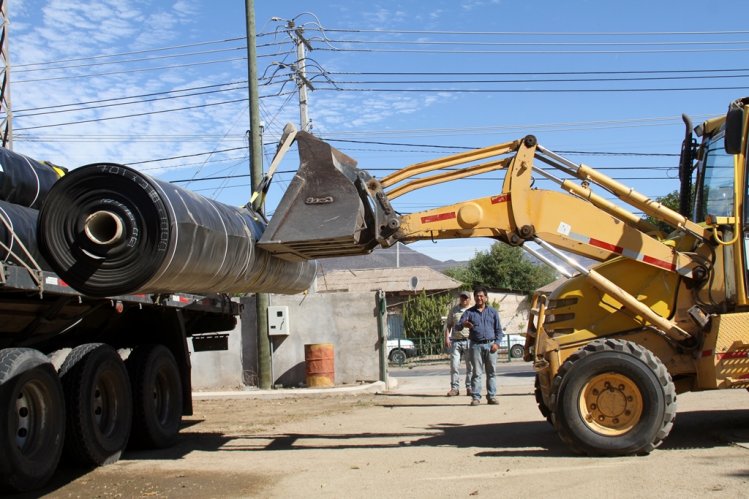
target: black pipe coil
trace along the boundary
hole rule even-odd
[[[102,163],[81,167],[62,177],[49,192],[40,212],[39,229],[41,251],[61,278],[81,293],[95,297],[137,293],[168,293],[172,292],[213,293],[267,292],[292,294],[308,289],[316,273],[316,261],[290,262],[279,260],[254,245],[265,229],[265,223],[252,211],[219,203],[119,164]]]
[[[63,168],[40,162],[4,148],[0,147],[0,200],[32,208],[39,209],[46,194],[52,186],[66,170]]]
[[[39,249],[37,238],[38,211],[33,209],[0,200],[0,240],[3,244],[0,248],[0,261],[17,265],[23,265],[35,269],[37,266],[43,270],[51,270],[50,266],[42,256]],[[28,251],[29,255],[24,252],[21,246],[22,244]]]

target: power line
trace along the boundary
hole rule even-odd
[[[227,39],[199,42],[166,47],[116,53],[65,59],[60,59],[53,61],[43,61],[20,64],[14,64],[14,68],[21,68],[38,65],[58,63],[64,63],[88,60],[95,60],[103,58],[109,58],[155,52],[200,46],[221,43],[240,41],[246,39],[243,37],[236,37]]]
[[[369,88],[346,88],[324,87],[315,87],[319,91],[356,92],[367,92],[390,93],[402,92],[409,93],[421,92],[436,93],[587,93],[603,93],[607,92],[622,93],[667,92],[707,91],[728,90],[746,90],[747,86],[732,86],[716,87],[668,87],[660,88],[656,87],[646,88],[571,88],[567,89],[553,88],[531,89],[497,89],[475,88],[462,89],[460,88],[425,88],[421,89],[411,88],[397,88],[393,89]]]
[[[620,32],[536,32],[529,31],[527,32],[507,31],[463,31],[441,30],[407,30],[373,29],[335,28],[325,28],[321,31],[328,32],[357,33],[390,34],[417,34],[421,35],[428,34],[462,35],[489,35],[512,36],[646,36],[699,35],[724,35],[749,34],[749,31],[741,30],[709,31],[666,31]]]
[[[486,79],[476,80],[469,80],[465,79],[457,80],[363,80],[345,81],[337,80],[333,83],[337,86],[344,85],[363,84],[367,85],[374,84],[378,85],[405,84],[465,84],[488,83],[568,83],[591,82],[616,82],[649,81],[691,80],[745,78],[749,77],[749,74],[733,74],[731,75],[667,76],[648,76],[609,78],[567,78],[545,79],[498,79],[490,80]]]
[[[181,95],[165,96],[159,97],[145,98],[137,101],[127,102],[118,102],[67,109],[16,115],[17,119],[26,117],[44,115],[83,111],[97,109],[107,108],[119,106],[141,104],[151,102],[189,97],[196,96],[213,94],[239,90],[239,88],[229,88],[231,89],[209,90],[198,92],[193,92]],[[115,100],[127,100],[132,98],[126,97]],[[61,106],[71,106],[70,104]]]
[[[126,70],[114,71],[99,73],[94,73],[74,75],[68,75],[33,79],[19,80],[14,80],[14,84],[22,83],[39,82],[70,79],[85,78],[103,76],[108,76],[122,74],[127,74],[135,72],[142,72],[181,68],[197,66],[230,62],[242,61],[248,58],[244,56],[242,57],[214,60],[164,66],[143,68],[134,68]],[[259,58],[272,57],[289,54],[291,51],[283,52],[270,54],[258,55]]]
[[[426,71],[412,72],[385,72],[363,71],[357,72],[335,71],[325,72],[329,75],[382,75],[386,76],[407,75],[423,76],[434,75],[451,75],[489,76],[500,75],[504,76],[555,75],[604,75],[627,74],[662,74],[685,73],[739,72],[744,71],[749,71],[749,68],[715,68],[713,69],[691,69],[669,70],[633,70],[601,71],[597,70],[593,71],[588,70],[584,71],[544,71],[522,72],[503,71],[501,72],[470,72],[466,71],[452,72],[430,72]]]
[[[83,64],[76,64],[48,67],[44,67],[25,69],[14,69],[14,73],[25,73],[41,71],[50,71],[107,65],[114,65],[125,64],[135,62],[140,62],[182,57],[230,52],[240,50],[245,47],[232,47],[230,48],[209,50],[207,51],[192,52],[173,54],[162,55],[149,57],[98,62]],[[47,64],[55,64],[53,61]]]
[[[100,99],[66,104],[60,104],[48,106],[22,109],[17,110],[17,112],[22,112],[44,110],[70,106],[94,104],[130,99],[134,99],[162,95],[179,92],[185,92],[225,86],[247,84],[247,80],[238,81],[216,84],[185,88],[183,89],[175,89],[166,91],[132,95],[128,96],[104,99]]]
[[[233,151],[240,150],[246,150],[246,147],[237,147],[233,148],[230,148],[219,150],[182,155],[142,161],[125,163],[130,166],[143,164],[157,162],[179,159],[192,158],[201,156]]]
[[[452,46],[461,45],[484,46],[586,46],[594,45],[599,46],[657,46],[728,45],[747,45],[749,41],[741,40],[715,41],[656,41],[634,42],[606,42],[602,41],[580,42],[561,42],[557,41],[531,42],[510,41],[506,42],[464,41],[455,40],[445,41],[423,40],[362,40],[342,39],[338,40],[325,37],[320,40],[329,43],[355,44],[394,45],[403,45]]]
[[[28,130],[54,127],[96,122],[113,120],[126,118],[139,117],[157,114],[194,109],[209,107],[240,102],[246,102],[247,98],[209,103],[165,110],[153,111],[116,116],[68,122],[15,128],[18,130]]]
[[[318,47],[314,50],[323,51],[342,52],[377,53],[405,53],[451,55],[489,54],[498,55],[554,55],[565,54],[569,55],[610,54],[651,54],[674,53],[708,53],[731,52],[747,52],[749,48],[717,48],[695,49],[664,49],[630,50],[519,50],[443,50],[421,49],[351,48],[330,47]]]
[[[466,146],[448,145],[422,144],[395,142],[373,141],[368,141],[348,139],[343,139],[327,138],[321,135],[321,139],[331,142],[338,142],[364,144],[415,147],[426,147],[444,149],[453,149],[468,150],[477,149],[477,147]],[[560,150],[555,152],[562,154],[597,155],[618,156],[661,156],[665,157],[674,156],[679,156],[679,154],[663,153],[647,153],[625,152],[588,151],[564,151]]]

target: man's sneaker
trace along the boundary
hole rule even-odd
[[[473,394],[472,389],[469,387],[466,388],[466,393],[468,396],[472,396]]]
[[[488,402],[487,400],[488,405],[499,405],[499,401],[495,398],[488,398]]]
[[[459,395],[459,391],[456,389],[451,389],[447,394],[448,397],[454,396],[458,396]]]
[[[475,398],[471,400],[470,404],[471,406],[475,406],[480,405],[480,400]]]

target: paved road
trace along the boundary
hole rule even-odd
[[[389,371],[391,377],[397,379],[397,391],[401,393],[417,393],[421,392],[438,393],[446,393],[450,388],[450,372],[448,363],[444,361],[421,365],[415,364],[402,367],[391,367]],[[497,377],[498,391],[501,395],[503,387],[525,387],[532,392],[534,384],[534,372],[530,363],[519,361],[510,362],[499,362],[496,369]],[[464,375],[461,375],[461,394],[463,394],[462,382]]]

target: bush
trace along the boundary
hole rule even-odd
[[[403,315],[404,329],[408,337],[420,344],[423,340],[428,343],[442,343],[443,327],[441,317],[447,313],[452,298],[447,292],[428,296],[424,290],[416,295],[409,297],[403,308]]]

